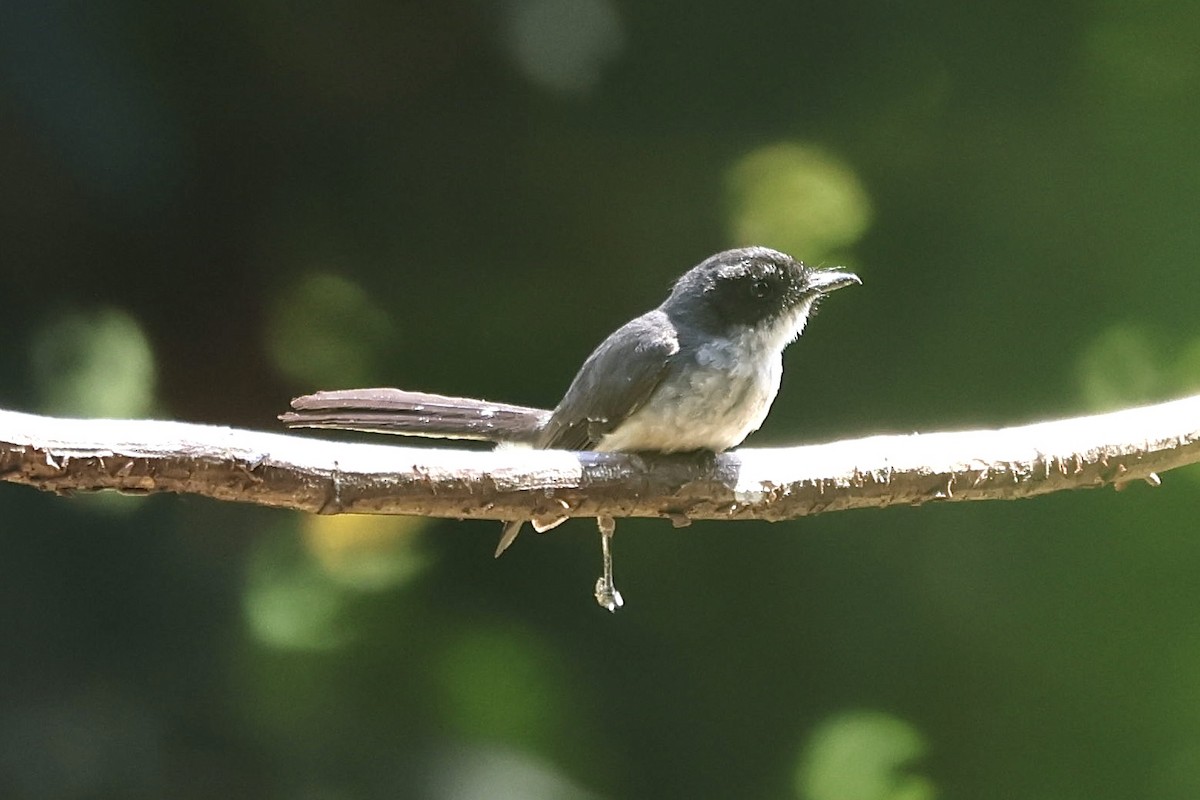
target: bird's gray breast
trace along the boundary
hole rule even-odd
[[[782,372],[781,348],[756,329],[747,328],[725,337],[711,337],[681,349],[673,358],[666,376],[643,405],[599,442],[597,450],[679,452],[697,450],[723,451],[737,445],[762,424],[779,388]]]

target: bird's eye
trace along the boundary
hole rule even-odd
[[[764,279],[753,280],[750,286],[750,293],[756,298],[763,298],[768,296],[772,292],[773,288],[772,284],[768,281]]]

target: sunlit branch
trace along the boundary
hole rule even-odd
[[[535,519],[546,526],[566,516],[666,517],[682,525],[693,519],[788,519],[832,510],[966,500],[1011,499],[1076,488],[1158,480],[1156,473],[1200,461],[1200,400],[1199,396],[1142,408],[1003,429],[880,436],[788,448],[746,448],[712,458],[521,450],[479,451],[334,442],[305,437],[163,421],[62,419],[0,411],[0,479],[60,493],[109,489],[138,493],[173,492],[322,513],[406,514],[456,518]]]

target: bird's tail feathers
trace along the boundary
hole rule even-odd
[[[369,388],[318,392],[293,399],[291,405],[293,410],[278,417],[289,427],[339,429],[437,438],[470,439],[498,442],[533,443],[552,412],[547,410],[467,398],[460,398],[388,388]]]

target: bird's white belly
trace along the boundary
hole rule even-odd
[[[687,380],[669,379],[659,386],[646,403],[601,440],[596,449],[604,451],[645,451],[678,452],[701,450],[723,451],[739,444],[764,421],[779,387],[782,373],[781,353],[756,349],[757,342],[737,341],[718,345],[704,345],[697,351],[694,364],[685,372]]]

